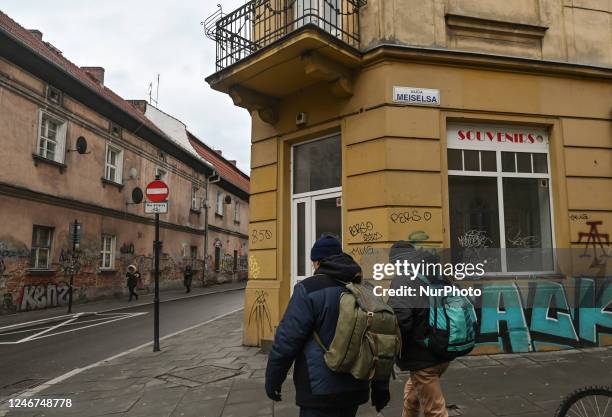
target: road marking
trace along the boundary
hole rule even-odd
[[[18,399],[27,399],[51,387],[85,371],[96,367],[134,352],[153,344],[151,341],[125,351],[82,368],[78,368],[59,376],[33,388],[24,391],[13,396],[2,399],[0,401],[4,401],[4,404],[0,404],[0,417],[5,417],[10,410],[7,403],[8,398]],[[203,326],[225,317],[243,310],[244,306],[226,313],[213,317],[213,318],[203,322],[161,337],[159,341],[164,340]]]
[[[0,327],[0,332],[7,329],[25,327],[39,323],[53,322],[65,318],[73,317],[73,314],[67,314],[65,315],[57,316],[26,322],[18,323],[11,325]],[[245,290],[246,287],[239,287],[237,288],[233,288],[190,295],[188,296],[177,297],[163,300],[160,300],[160,303],[170,302],[210,295],[226,293],[236,291]],[[99,312],[82,312],[81,315],[92,314],[99,314],[128,309],[133,309],[145,306],[151,305],[155,302],[152,299],[152,301],[139,304],[129,305],[103,310]],[[142,294],[141,297],[153,297],[153,294]]]
[[[99,313],[77,313],[70,319],[56,325],[45,328],[41,328],[4,333],[0,333],[0,338],[3,336],[31,331],[42,330],[27,337],[15,341],[7,342],[0,342],[0,345],[14,345],[29,342],[70,332],[74,332],[111,323],[113,322],[148,314],[147,312],[138,312],[134,313]],[[97,316],[96,315],[105,316],[99,319],[87,320],[81,323],[74,323],[74,321],[82,317],[91,316]],[[61,327],[72,326],[76,325],[82,325],[81,327],[73,328],[66,330],[49,334],[51,332]]]

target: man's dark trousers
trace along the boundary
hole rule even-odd
[[[329,408],[331,409],[319,408],[308,408],[300,407],[300,417],[355,417],[357,413],[359,405],[341,409],[337,409]]]

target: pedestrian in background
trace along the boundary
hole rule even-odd
[[[192,266],[188,264],[185,268],[184,273],[184,285],[186,289],[186,293],[190,293],[191,289],[192,282],[193,276]]]
[[[127,301],[131,301],[134,296],[138,301],[138,295],[135,290],[137,286],[140,279],[141,275],[138,271],[135,265],[129,265],[126,275],[127,281],[127,286],[129,290],[129,300]]]
[[[420,278],[412,279],[405,275],[394,277],[390,287],[395,290],[404,287],[414,288],[415,296],[393,296],[389,298],[388,303],[394,310],[400,327],[402,338],[402,351],[397,361],[398,367],[403,371],[410,371],[410,376],[405,385],[404,394],[404,404],[402,417],[418,417],[422,414],[426,417],[448,417],[445,400],[442,391],[440,379],[449,366],[449,360],[439,356],[428,347],[425,341],[429,332],[428,325],[428,320],[430,313],[430,306],[427,296],[421,295],[420,288],[426,285]],[[418,264],[422,262],[429,264],[439,263],[439,258],[422,249],[417,249],[411,242],[399,241],[391,247],[389,255],[389,264],[398,261],[407,261],[412,264]],[[436,282],[442,278],[435,275],[427,276],[429,281]]]

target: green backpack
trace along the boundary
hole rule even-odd
[[[325,352],[324,359],[327,366],[333,371],[347,373],[360,380],[386,380],[392,375],[396,356],[401,352],[401,340],[399,327],[393,309],[383,301],[382,297],[374,295],[372,285],[350,283],[345,286],[348,291],[343,293],[340,298],[339,315],[335,334],[330,346],[327,349],[315,331],[314,335],[315,339]]]

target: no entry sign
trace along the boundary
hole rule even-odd
[[[159,180],[155,180],[147,185],[145,193],[148,200],[152,202],[162,202],[166,201],[169,194],[169,188],[164,182]]]

